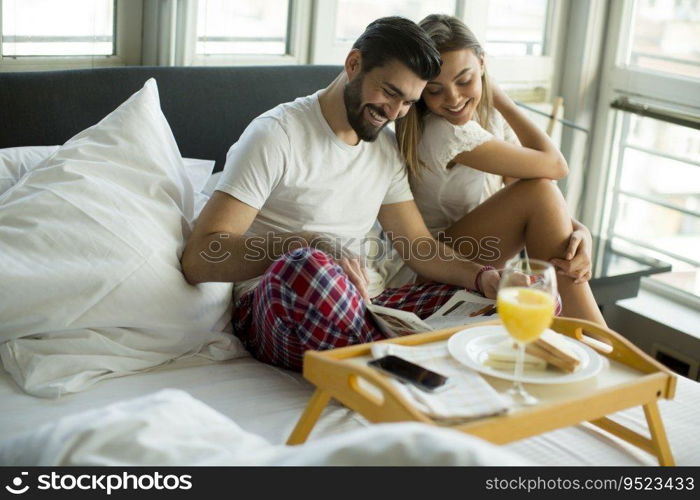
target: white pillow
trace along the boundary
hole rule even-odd
[[[221,171],[211,174],[211,175],[201,191],[202,194],[210,198],[215,190],[215,189],[218,184],[219,180],[222,175]]]
[[[28,147],[20,147],[0,149],[0,195],[15,184],[24,174],[31,170],[59,149],[59,146],[30,146]]]
[[[0,195],[15,184],[26,173],[32,170],[58,150],[60,146],[24,146],[0,149]],[[202,192],[210,177],[215,165],[215,160],[183,158],[186,173],[196,193]]]
[[[150,368],[182,356],[198,355],[213,359],[226,359],[245,354],[238,340],[225,331],[230,320],[231,284],[214,283],[190,286],[182,276],[179,259],[193,219],[195,198],[172,133],[160,109],[156,83],[153,79],[101,122],[70,139],[40,166],[22,176],[15,186],[0,196],[0,241],[4,242],[0,258],[0,341],[0,358],[17,383],[33,395],[50,396],[82,390],[99,380]]]
[[[215,165],[215,161],[213,160],[187,158],[183,158],[186,173],[194,189],[195,193],[199,193],[203,191],[211,175]]]

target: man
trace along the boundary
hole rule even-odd
[[[405,114],[419,98],[426,82],[439,74],[441,59],[429,38],[415,23],[397,16],[375,20],[358,39],[346,59],[343,71],[328,87],[312,95],[278,106],[255,119],[230,149],[222,179],[202,213],[182,257],[183,272],[191,284],[212,281],[234,281],[234,330],[255,358],[285,368],[301,370],[304,351],[326,349],[381,339],[382,335],[366,312],[368,276],[357,256],[359,244],[378,217],[385,231],[407,244],[395,246],[413,270],[435,282],[387,290],[374,299],[373,303],[409,310],[425,318],[450,298],[456,287],[480,288],[489,297],[495,297],[499,273],[465,260],[444,258],[454,255],[450,248],[432,239],[414,203],[393,133],[385,126]],[[423,247],[419,256],[412,245],[420,241]]]

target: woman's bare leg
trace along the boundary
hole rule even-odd
[[[565,200],[555,183],[545,179],[518,180],[507,186],[451,226],[445,233],[445,240],[460,253],[475,261],[501,267],[526,245],[529,257],[548,261],[552,258],[563,258],[573,229]],[[603,317],[598,308],[588,283],[574,284],[574,280],[567,276],[557,275],[559,292],[563,303],[563,315],[588,320],[605,326]],[[498,250],[489,253],[489,248]],[[475,241],[479,248],[475,250]]]

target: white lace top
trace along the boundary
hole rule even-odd
[[[446,120],[431,114],[425,117],[423,134],[419,147],[419,158],[428,166],[419,177],[411,176],[410,181],[414,198],[431,233],[435,236],[446,229],[501,188],[503,184],[502,177],[483,172],[458,163],[448,170],[447,165],[461,152],[472,150],[481,144],[495,138],[514,144],[519,144],[517,137],[500,113],[494,110],[490,129],[493,133],[486,131],[474,120],[462,126],[454,126]],[[381,256],[370,256],[368,263],[370,273],[382,279],[372,279],[376,285],[370,292],[370,296],[375,296],[386,288],[399,287],[415,281],[416,275],[404,262],[388,241],[382,241],[381,228],[377,223],[370,239],[382,243],[376,250]]]
[[[448,164],[460,153],[471,150],[494,138],[517,144],[517,137],[502,116],[494,110],[491,129],[493,133],[486,130],[474,120],[460,126],[453,125],[445,119],[429,113],[424,119],[424,129],[418,151],[420,159],[426,167],[420,176],[411,176],[410,183],[415,200],[432,235],[445,230],[464,215],[469,212],[502,187],[502,177],[490,174],[459,164],[447,169]]]

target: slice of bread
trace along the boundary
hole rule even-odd
[[[511,340],[505,340],[489,349],[488,354],[488,358],[484,361],[484,365],[500,370],[508,371],[514,369],[517,357],[517,351],[513,348]],[[524,359],[524,371],[542,371],[546,370],[547,365],[546,361],[538,357],[533,356],[526,353]]]
[[[574,372],[580,364],[580,361],[573,350],[563,336],[551,330],[545,330],[539,339],[527,345],[526,352],[543,360],[552,365],[570,373]]]

